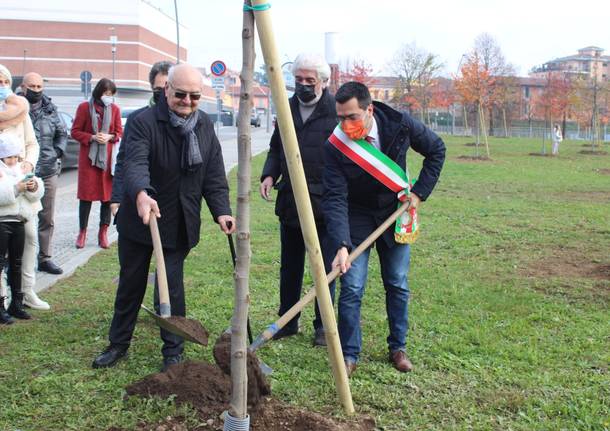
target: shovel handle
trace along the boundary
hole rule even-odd
[[[294,305],[275,322],[267,327],[264,332],[257,337],[250,345],[249,350],[254,352],[270,339],[306,306],[310,302],[314,299],[316,295],[315,288],[312,288]],[[410,206],[410,201],[406,201],[376,229],[357,247],[349,254],[347,261],[351,263],[365,251],[379,237],[390,227],[402,213],[408,210]],[[337,267],[327,274],[327,281],[329,284],[337,278],[340,274],[340,269]]]
[[[156,269],[158,285],[160,314],[162,318],[166,318],[171,316],[171,309],[165,264],[162,245],[157,220],[156,215],[151,211],[149,222],[156,264]]]
[[[236,267],[237,259],[233,236],[232,234],[227,234],[228,241],[232,259],[234,270]],[[253,341],[253,337],[250,322],[249,314],[248,312],[247,321],[247,333],[249,342],[251,345]],[[232,226],[232,221],[227,221],[227,226],[230,230]]]

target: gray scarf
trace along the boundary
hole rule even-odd
[[[89,146],[89,152],[88,156],[91,161],[92,165],[101,169],[105,170],[107,166],[107,155],[106,144],[101,144],[96,141],[92,140]],[[95,109],[93,97],[89,101],[89,111],[91,119],[93,132],[94,135],[100,132],[99,127],[99,116]],[[104,106],[104,110],[102,118],[102,123],[101,132],[106,134],[109,132],[110,124],[112,117],[112,111],[111,104],[107,106]]]
[[[172,127],[177,128],[183,139],[183,146],[181,160],[181,168],[187,170],[195,170],[198,165],[202,164],[202,159],[197,136],[194,130],[199,118],[199,111],[197,110],[189,116],[185,118],[179,116],[169,109],[169,117]]]

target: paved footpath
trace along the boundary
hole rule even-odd
[[[57,276],[37,271],[37,279],[35,287],[36,292],[46,290],[59,280],[73,274],[77,268],[85,264],[93,255],[102,250],[97,244],[97,234],[99,223],[99,203],[94,203],[91,210],[87,235],[87,242],[85,248],[76,250],[75,243],[78,232],[78,201],[76,197],[77,186],[76,181],[76,172],[68,172],[64,174],[74,180],[69,184],[62,186],[62,178],[57,191],[55,221],[55,228],[53,240],[53,261],[63,268],[63,274]],[[238,161],[236,128],[232,127],[221,128],[220,137],[226,173],[236,166]],[[265,132],[263,128],[253,129],[251,148],[253,156],[267,150],[271,134]],[[117,233],[113,224],[109,231],[109,239],[111,243],[117,241]],[[252,175],[259,175],[254,171]]]

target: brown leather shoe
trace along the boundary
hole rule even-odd
[[[413,366],[411,362],[404,351],[396,351],[394,352],[390,352],[389,357],[390,362],[393,364],[394,368],[401,372],[409,372],[413,370]]]
[[[357,363],[347,360],[344,361],[347,375],[348,378],[352,377],[351,376],[355,371],[357,367]]]

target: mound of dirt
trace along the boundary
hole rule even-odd
[[[610,169],[608,168],[599,168],[601,169],[596,169],[597,172],[602,175],[610,175]]]
[[[248,351],[247,360],[248,394],[248,402],[252,405],[257,405],[262,396],[271,394],[270,387],[258,364],[259,360],[254,353]],[[231,333],[224,333],[219,337],[214,346],[213,351],[213,355],[216,363],[226,375],[231,375]]]
[[[477,156],[472,156],[462,155],[457,157],[457,159],[465,161],[469,161],[478,162],[492,161],[492,159],[488,157],[483,155]]]
[[[220,415],[229,408],[231,392],[231,380],[219,367],[212,364],[195,361],[188,361],[171,366],[166,373],[152,374],[126,388],[128,396],[156,397],[167,398],[173,395],[176,403],[187,403],[194,407],[197,412],[200,425],[188,428],[183,417],[169,417],[159,424],[139,423],[135,430],[184,431],[223,430],[223,422]],[[251,430],[256,431],[369,431],[375,429],[375,421],[367,416],[350,421],[335,420],[313,412],[286,405],[277,400],[261,396],[258,403],[249,407]],[[111,431],[122,431],[113,427]],[[253,389],[248,387],[249,393]]]

